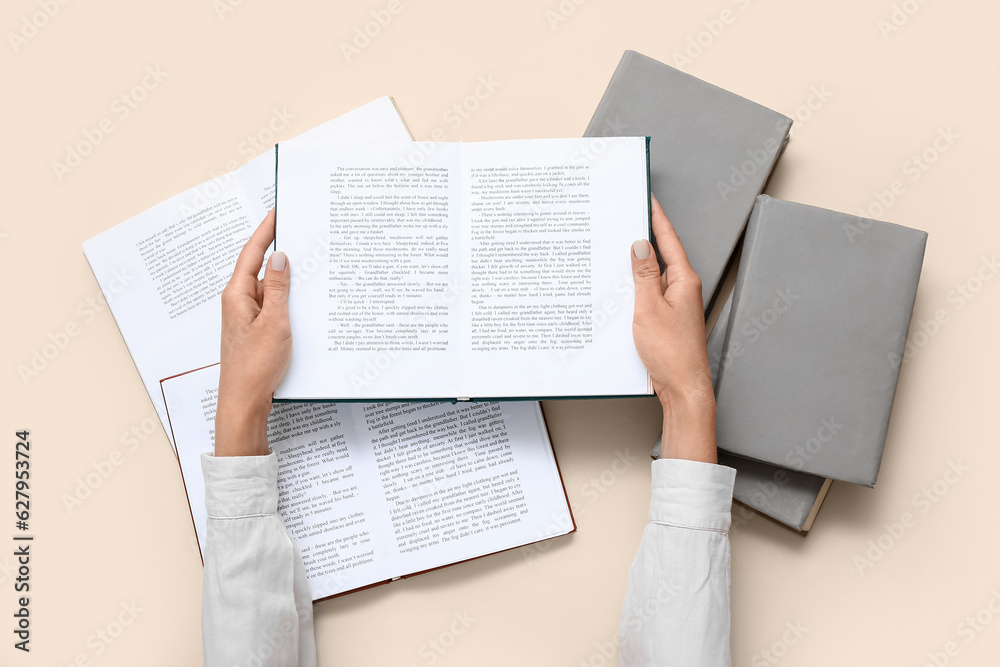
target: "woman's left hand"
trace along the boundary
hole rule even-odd
[[[280,252],[271,253],[263,280],[256,279],[266,251],[274,239],[275,213],[271,210],[243,248],[236,263],[232,277],[222,294],[222,321],[220,382],[216,415],[215,456],[268,455],[267,424],[273,393],[287,368],[291,351],[291,335],[288,311],[288,297],[290,273],[286,256]]]

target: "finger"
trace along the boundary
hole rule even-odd
[[[665,272],[665,282],[667,287],[676,278],[681,277],[689,272],[693,272],[686,253],[676,232],[654,195],[651,199],[652,207],[652,224],[654,235],[656,239],[660,254],[667,268]]]
[[[232,282],[237,282],[242,286],[253,296],[256,292],[248,280],[256,282],[258,273],[263,262],[264,255],[274,240],[274,228],[275,216],[274,209],[271,209],[247,242],[241,252],[234,268]]]
[[[647,239],[640,239],[633,243],[631,253],[632,268],[635,286],[635,312],[645,309],[651,309],[655,307],[657,302],[663,298],[663,292],[661,286],[659,266],[651,244]]]
[[[290,271],[285,253],[278,251],[270,255],[262,283],[262,298],[261,315],[274,321],[288,322],[288,297],[290,281]]]

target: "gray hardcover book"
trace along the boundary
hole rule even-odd
[[[740,457],[719,451],[719,463],[737,469],[733,495],[734,499],[787,526],[802,532],[809,531],[830,487],[832,480]],[[707,340],[708,354],[714,384],[719,365],[724,357],[724,342],[732,300],[731,294]],[[658,458],[662,444],[659,439],[653,449],[653,457]]]
[[[831,485],[832,480],[743,458],[719,451],[719,463],[737,469],[733,494],[734,499],[798,531],[808,533]]]
[[[684,246],[693,268],[701,276],[705,308],[709,305],[754,204],[788,138],[791,119],[751,101],[633,51],[625,52],[583,136],[650,136],[651,190],[664,208]]]
[[[927,232],[776,199],[761,195],[753,209],[743,247],[716,385],[718,447],[737,455],[816,475],[874,487],[876,482],[926,244]]]

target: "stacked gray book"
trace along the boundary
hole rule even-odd
[[[747,228],[715,386],[718,408],[717,431],[720,448],[737,455],[815,475],[875,487],[927,239],[926,232],[778,199],[759,196]]]
[[[586,137],[650,136],[650,179],[652,192],[663,205],[686,250],[691,264],[702,280],[704,306],[708,308],[754,204],[787,141],[792,122],[790,118],[633,51],[625,52],[586,130]]]

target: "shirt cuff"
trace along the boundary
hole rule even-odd
[[[733,489],[736,473],[735,469],[722,465],[682,459],[660,459],[652,462],[652,494],[649,516],[651,522],[705,530],[728,531],[731,524],[731,510]]]
[[[208,518],[235,518],[275,514],[278,506],[277,462],[276,455],[273,451],[265,456],[235,456],[217,457],[208,453],[201,453],[201,462],[205,486],[205,499]]]

